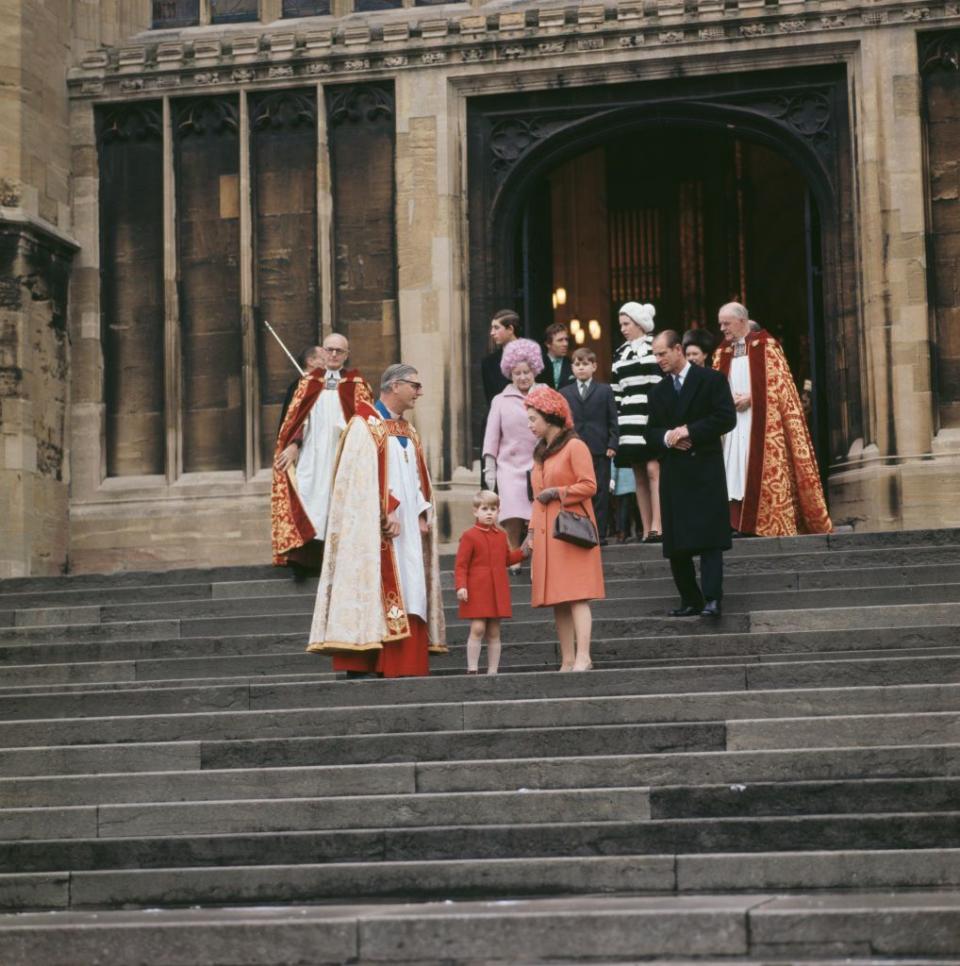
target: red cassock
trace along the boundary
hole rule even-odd
[[[489,528],[476,524],[461,536],[455,563],[455,589],[468,588],[468,600],[459,604],[458,617],[469,619],[494,618],[512,618],[510,590],[507,575],[507,567],[519,563],[523,558],[522,551],[510,549],[504,532],[496,527]]]

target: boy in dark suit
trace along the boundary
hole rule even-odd
[[[661,450],[660,496],[663,527],[663,553],[670,561],[673,578],[681,598],[681,606],[670,613],[676,617],[696,616],[717,617],[721,616],[723,551],[731,548],[730,526],[725,471],[721,438],[736,426],[736,410],[727,380],[716,371],[688,363],[679,335],[670,329],[658,334],[653,343],[653,354],[665,376],[650,393],[649,421],[645,433],[648,442]],[[700,556],[702,590],[697,584],[693,556]]]
[[[572,356],[572,373],[575,380],[559,390],[569,403],[577,434],[588,447],[592,455],[597,488],[593,503],[601,546],[606,544],[608,513],[610,497],[610,460],[615,456],[619,440],[617,411],[613,391],[609,385],[596,380],[597,362],[595,352],[586,348],[578,348]]]

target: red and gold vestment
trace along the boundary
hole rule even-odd
[[[765,536],[830,533],[832,525],[827,509],[817,463],[801,402],[785,356],[779,342],[764,330],[747,333],[744,341],[749,365],[752,415],[745,487],[737,528],[740,532]],[[715,353],[714,367],[729,378],[734,352],[733,344],[725,343]]]

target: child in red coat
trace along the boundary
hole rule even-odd
[[[501,649],[500,619],[512,617],[509,583],[507,579],[507,567],[518,563],[529,554],[525,551],[510,549],[504,532],[496,526],[500,502],[497,493],[483,489],[475,495],[473,503],[476,524],[461,535],[455,565],[455,585],[459,602],[459,617],[472,619],[467,646],[468,674],[477,674],[483,638],[487,639],[487,674],[497,674]]]

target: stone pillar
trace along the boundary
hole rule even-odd
[[[860,167],[862,174],[862,229],[864,272],[864,320],[868,357],[871,361],[874,438],[881,454],[907,456],[929,454],[933,437],[932,396],[924,240],[925,218],[919,85],[915,30],[909,27],[862,34],[860,89],[863,103]]]
[[[396,79],[396,193],[401,360],[417,366],[425,384],[425,396],[417,407],[416,422],[428,452],[432,472],[443,480],[450,480],[453,469],[464,462],[469,355],[464,308],[463,256],[460,250],[458,149],[459,133],[455,93],[449,92],[447,78],[439,71],[400,73]]]
[[[0,431],[0,577],[61,571],[66,567],[68,543],[68,435],[66,427],[69,357],[66,311],[70,260],[76,245],[71,241],[68,176],[70,163],[66,71],[70,58],[71,4],[61,2],[23,2],[2,22],[0,50],[0,120],[4,134],[0,148]]]
[[[906,493],[906,477],[922,466],[916,460],[931,453],[934,431],[925,252],[925,199],[921,159],[923,155],[916,38],[913,26],[908,25],[861,33],[859,57],[851,61],[851,89],[856,95],[859,229],[862,272],[863,338],[865,426],[869,435],[857,462],[830,477],[831,511],[835,522],[857,522],[873,530],[937,523]]]
[[[461,248],[461,197],[466,195],[460,181],[461,99],[442,71],[401,72],[396,79],[396,193],[401,359],[417,367],[425,385],[425,395],[418,405],[415,420],[425,445],[431,471],[438,486],[439,525],[444,539],[455,538],[471,523],[471,500],[479,481],[479,473],[466,468],[468,440],[469,370],[478,360],[470,360],[466,313],[464,266],[467,258]]]

